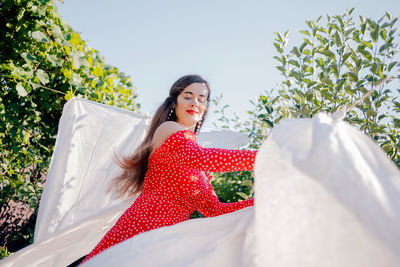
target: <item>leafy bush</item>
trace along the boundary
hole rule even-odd
[[[276,38],[274,44],[280,56],[273,57],[279,62],[277,69],[281,72],[283,79],[277,92],[272,91],[260,96],[256,105],[259,118],[263,121],[266,127],[270,129],[282,119],[287,118],[311,118],[318,112],[322,111],[331,113],[341,109],[348,110],[345,121],[358,128],[375,140],[395,163],[400,167],[400,121],[399,116],[400,108],[398,83],[400,78],[399,71],[399,50],[398,35],[395,28],[398,18],[394,18],[388,13],[377,20],[360,16],[358,23],[354,22],[352,15],[354,8],[342,15],[326,16],[326,24],[321,27],[322,16],[315,21],[306,21],[308,28],[301,31],[303,38],[303,43],[288,49],[288,32],[282,33],[276,33]],[[367,94],[371,94],[358,103],[357,100]]]
[[[388,13],[376,20],[359,16],[359,23],[354,22],[352,15],[354,8],[341,15],[331,16],[327,15],[324,26],[322,15],[315,21],[306,21],[307,29],[301,31],[303,42],[299,45],[288,48],[288,31],[284,33],[277,33],[274,45],[279,55],[273,57],[279,62],[277,67],[283,78],[278,88],[268,91],[251,101],[254,110],[248,111],[251,119],[243,122],[236,113],[233,118],[227,117],[225,111],[229,106],[222,106],[222,97],[218,97],[213,101],[217,108],[216,113],[220,115],[217,128],[225,128],[249,133],[251,138],[249,147],[257,149],[275,125],[285,118],[310,118],[319,112],[333,113],[339,109],[349,110],[344,120],[361,130],[375,140],[395,163],[400,167],[400,119],[399,84],[400,75],[399,44],[396,24],[399,18],[394,18]],[[252,195],[251,187],[253,179],[250,173],[235,173],[217,174],[213,184],[220,199],[226,202],[236,201],[239,196],[245,199]],[[356,101],[367,94],[361,102]],[[242,187],[243,181],[246,186]]]
[[[0,66],[0,188],[0,207],[6,207],[10,199],[27,204],[37,212],[43,184],[55,142],[58,123],[64,104],[75,94],[91,100],[136,111],[140,106],[136,101],[137,95],[129,77],[114,67],[105,64],[104,60],[96,50],[91,48],[59,16],[52,0],[2,0],[0,4]],[[1,239],[2,245],[6,245],[8,241],[2,234]]]
[[[11,254],[8,250],[7,247],[1,246],[0,247],[0,259],[2,259],[10,255]]]

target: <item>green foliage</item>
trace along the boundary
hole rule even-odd
[[[378,20],[364,18],[360,15],[358,23],[353,22],[352,9],[341,15],[331,16],[327,15],[325,25],[321,25],[323,20],[321,15],[316,21],[306,21],[308,28],[302,31],[303,41],[299,46],[288,47],[288,31],[284,33],[276,33],[275,46],[279,55],[274,57],[280,63],[277,67],[283,77],[278,91],[272,91],[260,96],[256,104],[259,119],[263,121],[266,127],[272,129],[282,118],[309,118],[322,111],[331,113],[339,109],[347,109],[355,103],[355,108],[348,112],[345,121],[358,128],[375,140],[395,163],[400,167],[400,149],[399,90],[399,65],[399,45],[396,24],[399,18],[394,18],[388,13]],[[355,102],[368,92],[372,94],[357,104]]]
[[[248,171],[237,171],[239,172],[219,173],[214,174],[214,178],[212,182],[213,187],[220,200],[227,203],[231,202],[235,202],[252,197],[253,197],[253,193],[252,189],[253,185],[253,177],[252,172]]]
[[[251,142],[245,149],[257,149],[261,144],[265,136],[265,129],[264,124],[257,119],[257,115],[255,111],[249,113],[251,119],[246,121],[241,121],[238,115],[235,112],[233,118],[229,118],[226,113],[226,111],[229,107],[229,105],[222,105],[223,99],[223,94],[211,100],[217,109],[213,112],[219,115],[218,123],[213,123],[216,128],[248,133],[250,134]],[[253,173],[249,171],[237,171],[239,172],[218,173],[214,174],[214,178],[212,182],[213,187],[220,200],[227,203],[232,202],[236,202],[254,196],[253,187]],[[252,100],[251,103],[256,104]]]
[[[27,203],[32,208],[37,210],[42,188],[42,183],[48,168],[56,137],[58,122],[64,105],[71,97],[79,95],[87,99],[136,111],[140,107],[136,102],[137,95],[129,77],[114,67],[105,64],[104,60],[95,49],[90,48],[60,17],[53,2],[49,0],[1,0],[0,5],[0,66],[0,173],[0,205],[6,205],[9,198]]]
[[[3,246],[0,246],[0,260],[10,255],[12,254],[8,251],[7,247]]]
[[[400,168],[400,121],[399,82],[400,76],[399,45],[396,24],[398,20],[387,13],[377,21],[359,16],[359,23],[353,22],[353,8],[342,15],[332,16],[327,15],[325,25],[322,25],[322,16],[315,21],[306,21],[307,29],[300,31],[303,37],[301,45],[288,48],[288,31],[284,33],[277,33],[274,45],[279,55],[273,57],[279,62],[277,67],[283,78],[277,90],[271,90],[250,101],[254,109],[248,112],[250,120],[242,122],[236,113],[232,119],[225,114],[229,105],[222,106],[222,95],[212,101],[217,107],[216,113],[220,116],[216,127],[249,133],[251,139],[249,147],[257,149],[268,135],[271,129],[284,118],[310,118],[319,112],[331,112],[356,104],[346,115],[345,121],[358,128],[373,138]],[[253,180],[251,173],[236,173],[216,174],[213,184],[220,199],[227,202],[236,201],[240,195],[244,199],[252,195],[251,186],[241,187],[242,183],[250,185]],[[357,104],[358,99],[364,96],[368,91],[370,95]]]

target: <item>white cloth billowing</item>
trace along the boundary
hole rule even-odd
[[[260,149],[256,159],[255,172],[256,204],[255,204],[257,243],[257,260],[264,266],[400,266],[400,174],[397,168],[380,148],[370,138],[339,119],[334,119],[325,114],[319,114],[312,119],[299,119],[285,120],[276,127]]]
[[[130,206],[134,199],[127,200],[113,199],[109,194],[105,194],[109,181],[119,173],[120,169],[113,160],[114,153],[128,155],[137,147],[144,137],[151,118],[134,112],[73,97],[64,107],[58,130],[56,143],[41,200],[35,230],[35,243],[1,261],[1,266],[65,266],[91,251],[126,208]],[[198,142],[202,145],[208,147],[234,148],[247,143],[249,139],[246,134],[227,131],[199,133]]]
[[[119,173],[120,169],[113,159],[114,153],[126,155],[131,154],[143,139],[150,123],[150,118],[143,115],[122,109],[100,104],[82,99],[74,98],[65,105],[61,119],[55,147],[41,200],[34,236],[36,242],[47,239],[53,234],[64,230],[73,225],[78,224],[89,218],[103,213],[119,205],[124,206],[121,199],[114,200],[110,194],[105,194],[109,181]],[[198,138],[199,143],[205,146],[232,148],[248,142],[246,134],[227,131],[201,133]],[[129,206],[133,199],[126,202]],[[221,138],[222,142],[218,142]]]
[[[312,119],[294,119],[282,121],[271,133],[260,149],[255,162],[255,179],[256,201],[255,207],[249,207],[233,213],[211,218],[196,219],[157,229],[138,235],[104,251],[84,264],[87,266],[288,266],[400,266],[400,172],[375,143],[366,136],[339,119],[323,114],[319,114]],[[140,115],[87,101],[76,99],[67,103],[64,111],[49,174],[39,212],[38,236],[34,244],[1,261],[1,266],[64,266],[89,252],[131,202],[115,202],[103,194],[105,181],[117,171],[112,160],[112,150],[130,152],[143,137],[148,123],[147,119]],[[137,136],[133,143],[131,136]]]

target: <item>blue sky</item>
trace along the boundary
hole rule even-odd
[[[345,13],[346,8],[356,7],[354,14],[378,18],[388,11],[394,16],[400,16],[400,6],[397,0],[346,0],[327,1],[307,0],[266,1],[206,0],[201,1],[183,0],[157,1],[153,0],[141,1],[115,0],[111,1],[99,0],[65,0],[64,4],[57,3],[59,13],[64,20],[87,41],[90,46],[100,51],[107,63],[117,67],[131,77],[138,90],[141,112],[152,115],[167,95],[170,87],[174,81],[183,75],[194,73],[202,75],[210,83],[213,97],[224,93],[223,103],[230,105],[229,111],[238,113],[241,118],[247,119],[246,111],[252,109],[249,101],[264,91],[275,88],[281,77],[275,67],[277,64],[273,58],[276,54],[273,44],[274,33],[290,30],[289,45],[297,45],[296,40],[300,35],[298,31],[306,28],[305,20],[314,20],[320,15],[329,14],[333,15]],[[211,111],[204,128],[212,130],[212,123],[218,117],[211,112],[216,109],[211,105]]]

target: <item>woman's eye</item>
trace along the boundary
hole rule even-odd
[[[203,104],[204,103],[206,102],[205,98],[198,98],[198,102]],[[190,100],[193,98],[191,97],[187,96],[189,97],[184,97],[185,100]]]

